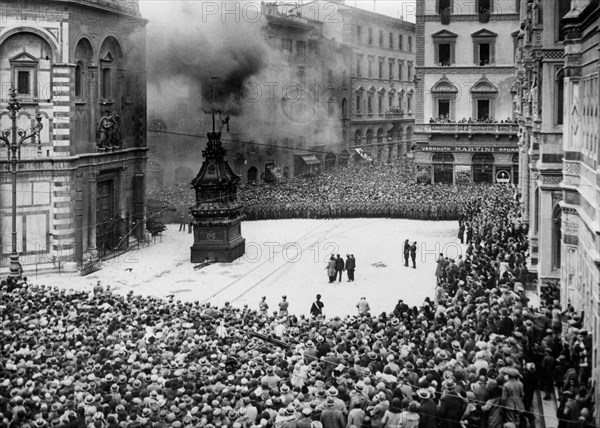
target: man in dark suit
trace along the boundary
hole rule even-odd
[[[347,255],[347,258],[345,263],[345,267],[347,271],[348,277],[348,282],[354,282],[355,260],[353,256],[354,255]]]
[[[403,252],[405,262],[404,266],[408,267],[409,265],[409,259],[411,247],[409,243],[409,239],[406,239],[404,243]]]
[[[342,273],[345,269],[345,264],[343,258],[342,259],[338,253],[336,260],[335,267],[336,273],[336,277],[337,275],[340,283],[342,280]]]
[[[413,266],[411,267],[414,269],[416,269],[416,258],[417,246],[417,242],[415,241],[411,247],[410,245],[410,255],[412,262]]]

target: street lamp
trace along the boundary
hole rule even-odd
[[[11,277],[17,278],[21,275],[22,269],[19,260],[19,255],[17,251],[17,236],[16,223],[17,215],[16,211],[17,207],[17,167],[21,160],[21,146],[25,144],[30,138],[34,144],[35,139],[43,127],[40,113],[35,116],[36,124],[29,130],[24,130],[17,127],[17,114],[21,107],[17,99],[17,89],[10,89],[11,96],[8,105],[9,115],[12,123],[10,129],[0,131],[0,141],[6,145],[8,150],[7,162],[12,175],[12,252],[10,256],[10,264],[9,268]],[[41,153],[41,141],[38,141],[38,153]]]

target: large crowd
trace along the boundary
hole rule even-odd
[[[66,427],[358,428],[533,428],[532,402],[539,387],[549,399],[557,390],[559,428],[593,427],[593,388],[588,357],[592,351],[591,337],[582,327],[581,316],[555,302],[540,311],[532,310],[524,293],[528,276],[522,274],[527,252],[527,229],[521,224],[515,199],[504,187],[489,187],[487,193],[464,201],[460,225],[473,229],[465,256],[457,260],[440,257],[436,270],[437,284],[432,296],[419,307],[410,307],[401,299],[385,313],[373,314],[366,310],[356,315],[328,318],[320,316],[268,313],[252,307],[216,306],[176,300],[117,294],[100,284],[88,293],[3,281],[0,293],[0,312],[2,323],[0,378],[0,427]]]
[[[322,171],[319,175],[299,176],[277,183],[254,183],[241,185],[239,189],[239,197],[248,220],[257,220],[295,218],[324,218],[377,217],[404,218],[426,220],[458,220],[461,207],[475,196],[484,196],[488,186],[476,184],[456,186],[440,184],[432,185],[419,184],[415,180],[415,166],[409,159],[396,162],[352,168],[333,169]],[[189,185],[178,184],[171,186],[152,189],[149,193],[149,198],[166,200],[178,210],[171,215],[167,214],[166,222],[186,222],[192,219],[187,211],[195,202],[195,196]]]

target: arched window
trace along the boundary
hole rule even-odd
[[[20,101],[36,101],[40,95],[40,90],[49,87],[51,78],[50,72],[53,56],[52,46],[42,37],[32,32],[21,31],[8,37],[0,47],[0,57],[3,63],[2,90],[12,87],[16,89]],[[44,98],[50,98],[47,94]]]
[[[366,143],[367,145],[372,144],[373,140],[373,131],[372,129],[368,129],[366,133]]]
[[[250,167],[247,172],[247,179],[249,183],[253,183],[257,181],[258,175],[258,169],[255,167]]]
[[[561,265],[562,237],[562,211],[559,205],[554,209],[553,218],[553,224],[552,247],[552,265],[553,269],[560,269]]]
[[[357,145],[358,146],[362,144],[362,131],[361,129],[357,129],[355,132],[355,136],[354,141],[356,146]]]
[[[564,115],[564,72],[562,68],[561,70],[556,73],[555,90],[555,123],[558,125],[563,125]]]
[[[406,141],[410,144],[412,141],[412,133],[413,131],[411,126],[408,126],[406,130]]]
[[[478,153],[473,156],[472,162],[473,164],[473,182],[476,183],[490,183],[490,184],[494,182],[494,158],[492,154],[486,153]]]
[[[100,95],[103,100],[108,101],[119,99],[122,94],[117,93],[117,73],[122,69],[123,55],[119,42],[112,36],[105,39],[100,50],[99,60],[100,66]]]
[[[454,160],[455,162],[454,156],[449,153],[437,153],[433,155],[434,173],[434,183],[453,184]]]
[[[377,143],[383,143],[384,132],[382,128],[379,128],[377,131]]]

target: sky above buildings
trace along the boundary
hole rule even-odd
[[[406,21],[415,22],[416,18],[416,0],[346,0],[347,5],[356,7],[390,16],[396,18],[403,17]],[[186,1],[198,3],[201,0],[140,0],[140,6],[142,14],[146,17],[150,19],[156,14],[160,14],[169,13],[170,8],[172,8],[173,3]],[[207,3],[211,3],[217,7],[225,2],[221,1],[204,1]],[[290,2],[302,2],[306,3],[310,0],[298,0]]]

